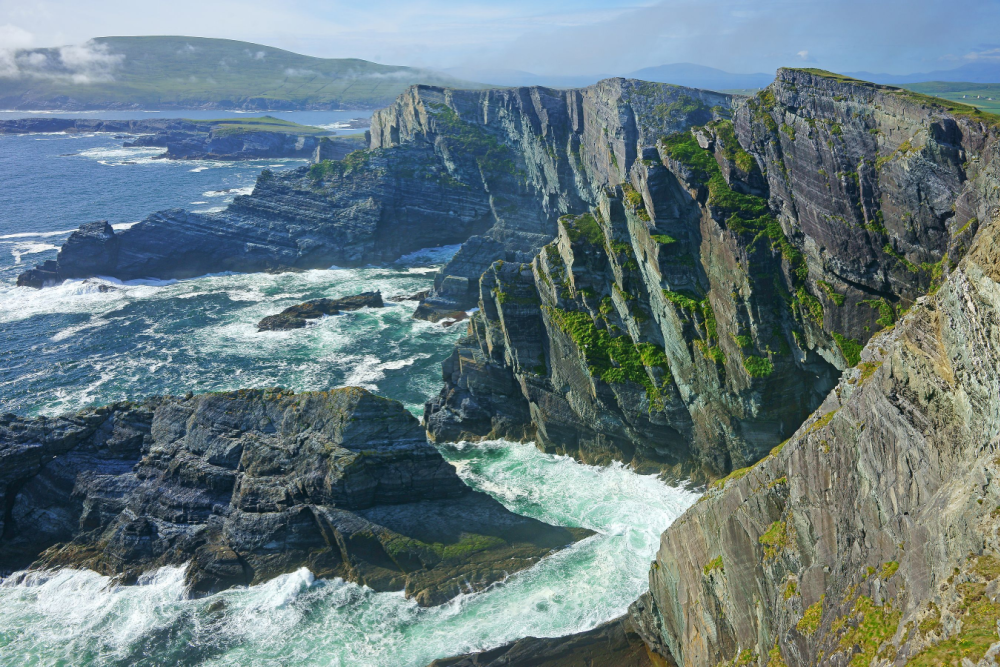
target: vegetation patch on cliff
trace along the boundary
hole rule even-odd
[[[813,635],[818,629],[822,619],[825,596],[823,594],[817,602],[807,608],[802,617],[796,625],[796,629],[804,635],[809,636]]]
[[[758,538],[758,541],[763,547],[765,559],[774,559],[778,557],[783,550],[791,546],[792,540],[787,523],[783,521],[775,521],[769,527],[767,531]]]
[[[430,102],[427,106],[433,115],[436,130],[460,156],[472,156],[476,163],[485,174],[494,176],[509,175],[517,175],[519,171],[514,162],[512,150],[484,129],[473,123],[462,121],[457,112],[444,104]]]
[[[659,369],[669,375],[669,365],[663,350],[654,344],[646,342],[635,344],[629,335],[612,336],[606,329],[598,328],[589,314],[577,311],[568,311],[546,306],[546,311],[554,323],[569,336],[583,353],[590,373],[608,383],[634,382],[644,387],[652,407],[662,407],[661,390],[647,369]]]

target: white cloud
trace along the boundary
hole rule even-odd
[[[0,78],[16,79],[20,78],[53,79],[82,84],[114,80],[113,72],[123,63],[124,55],[113,54],[106,45],[90,41],[83,44],[39,51],[27,51],[34,42],[33,34],[10,24],[0,27]]]
[[[15,57],[16,52],[21,49],[30,48],[34,43],[34,36],[29,32],[11,24],[0,25],[0,78],[17,78],[19,69]]]
[[[112,53],[107,45],[90,41],[82,45],[62,47],[58,49],[60,61],[74,83],[90,83],[102,81],[110,81],[114,79],[113,74],[114,70],[120,66],[124,59],[124,55]]]
[[[983,50],[970,52],[963,56],[966,60],[975,61],[1000,62],[1000,48],[991,48]]]
[[[808,50],[802,50],[798,52],[797,53],[798,57],[803,60],[807,60],[809,55],[809,54]]]

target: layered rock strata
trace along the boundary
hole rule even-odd
[[[1000,222],[996,208],[936,294],[919,298],[902,320],[875,335],[817,412],[765,459],[722,480],[665,532],[650,574],[650,594],[633,608],[633,619],[651,647],[689,667],[721,665],[995,665],[1000,651],[1000,388],[996,367],[1000,364]]]
[[[162,566],[187,564],[186,582],[193,594],[204,594],[232,586],[253,584],[306,566],[319,577],[341,577],[383,591],[402,590],[421,604],[438,604],[463,591],[478,590],[588,534],[586,530],[558,528],[511,513],[487,494],[471,491],[427,440],[417,420],[398,403],[354,387],[331,391],[297,394],[279,389],[154,398],[138,403],[119,403],[56,418],[23,419],[9,414],[0,418],[0,491],[4,504],[0,565],[8,572],[25,568],[86,567],[131,584],[143,573]]]
[[[461,91],[425,86],[412,87],[395,105],[373,116],[369,151],[355,152],[338,161],[325,160],[307,168],[276,174],[265,170],[250,196],[238,197],[225,212],[201,215],[178,210],[159,212],[136,226],[114,234],[117,255],[99,267],[101,274],[126,279],[142,277],[186,277],[224,270],[249,271],[360,265],[391,260],[420,248],[467,242],[437,279],[433,296],[439,309],[462,310],[474,303],[478,276],[496,259],[527,261],[554,236],[557,216],[595,204],[597,191],[607,182],[619,182],[633,159],[636,136],[657,136],[710,120],[731,103],[727,95],[615,78],[578,91],[558,91],[542,88]],[[74,268],[87,262],[67,249],[46,272],[43,282],[83,276]],[[39,284],[27,273],[21,284]]]
[[[617,459],[682,477],[709,479],[756,461],[792,433],[818,405],[844,370],[857,364],[863,344],[878,330],[893,323],[923,293],[938,286],[965,251],[980,222],[996,210],[1000,194],[995,141],[987,115],[901,90],[813,71],[781,70],[774,84],[736,108],[732,120],[718,119],[687,133],[638,136],[620,181],[599,191],[593,212],[561,218],[558,237],[529,262],[497,262],[479,280],[479,310],[444,370],[445,390],[427,405],[426,422],[433,438],[501,437],[536,440],[541,446],[594,462]]]

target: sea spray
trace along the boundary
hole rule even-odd
[[[75,665],[252,665],[422,666],[438,657],[493,647],[523,636],[557,636],[583,630],[620,615],[646,587],[646,574],[661,533],[698,495],[665,485],[652,477],[638,475],[619,464],[605,468],[583,465],[567,457],[546,454],[529,444],[496,442],[447,444],[440,449],[471,486],[491,493],[510,509],[545,521],[594,529],[597,534],[553,555],[485,591],[463,595],[439,607],[421,608],[398,593],[381,593],[339,580],[316,580],[304,569],[251,588],[232,590],[198,600],[182,599],[182,569],[167,567],[150,577],[146,586],[123,587],[93,573],[72,572],[55,574],[56,586],[19,584],[0,587],[0,663],[52,664],[61,659]],[[76,617],[67,607],[75,605],[82,610]]]

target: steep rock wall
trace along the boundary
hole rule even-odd
[[[466,91],[416,85],[398,98],[394,105],[374,113],[370,132],[372,149],[431,146],[453,177],[486,194],[495,222],[488,231],[469,240],[436,279],[437,296],[445,296],[445,280],[451,276],[467,289],[456,301],[472,305],[478,292],[476,281],[494,260],[527,262],[556,235],[556,219],[565,213],[582,211],[597,204],[602,188],[623,182],[636,156],[636,148],[658,136],[728,115],[732,100],[729,95],[627,79],[609,79],[579,90],[557,90],[538,87]]]
[[[706,496],[666,531],[650,575],[650,593],[632,607],[634,622],[651,646],[690,667],[724,664],[797,665],[993,665],[1000,649],[1000,485],[1000,384],[995,370],[1000,359],[1000,224],[995,209],[967,253],[935,295],[922,297],[899,323],[875,336],[864,349],[861,365],[847,372],[816,413],[787,441],[754,467],[740,470],[713,486]]]
[[[537,440],[542,446],[597,461],[613,458],[672,470],[672,475],[710,478],[756,461],[795,430],[834,385],[841,371],[858,363],[860,350],[873,332],[892,324],[917,296],[941,283],[997,200],[997,164],[986,121],[899,90],[817,73],[782,69],[774,85],[736,109],[734,122],[719,118],[690,133],[640,137],[656,145],[637,144],[625,181],[598,191],[593,215],[563,218],[559,241],[547,246],[531,264],[495,267],[482,277],[479,310],[444,370],[446,389],[427,406],[426,422],[433,438],[501,436]],[[628,354],[603,353],[600,347],[657,349],[628,370]],[[819,188],[816,181],[846,165],[860,165],[865,177],[846,175]],[[505,280],[518,284],[516,301],[502,304],[495,285]]]

